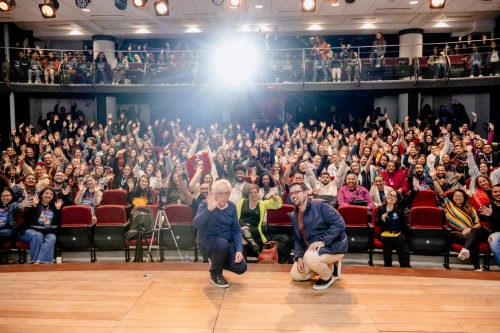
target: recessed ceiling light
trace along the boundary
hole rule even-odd
[[[439,28],[446,28],[450,26],[445,22],[447,21],[441,21],[437,23],[434,26],[434,27]]]
[[[259,4],[255,5],[255,8],[258,9],[262,9],[263,7],[263,5],[262,4]]]
[[[311,24],[310,26],[306,28],[306,30],[313,31],[319,30],[323,30],[323,28],[318,24]]]
[[[143,27],[142,28],[138,28],[135,32],[137,34],[148,34],[152,32],[148,29]]]
[[[415,5],[419,3],[418,0],[411,0],[413,1],[409,1],[410,6],[411,5]]]
[[[200,28],[196,26],[193,26],[188,28],[184,31],[187,33],[200,33],[202,32]]]
[[[68,35],[73,36],[79,36],[84,34],[79,30],[75,29],[73,30],[71,30],[68,34]]]
[[[377,27],[374,24],[370,23],[364,23],[361,27],[361,29],[374,29]]]
[[[91,10],[87,8],[82,8],[82,11],[86,12],[90,12]]]
[[[339,4],[338,0],[332,0],[331,6],[333,7],[337,7],[340,6],[340,2]]]

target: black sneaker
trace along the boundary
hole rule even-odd
[[[211,283],[217,287],[220,288],[225,288],[229,287],[229,284],[227,280],[221,275],[211,276]]]
[[[333,274],[328,280],[324,280],[320,278],[319,278],[313,286],[313,289],[318,290],[323,290],[329,288],[335,281]]]

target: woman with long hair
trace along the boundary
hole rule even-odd
[[[136,187],[131,191],[129,193],[128,197],[128,201],[132,207],[148,205],[154,204],[155,200],[154,192],[149,186],[149,178],[144,175],[138,178]]]
[[[53,189],[46,187],[40,191],[40,193],[33,198],[32,205],[26,208],[24,212],[24,223],[20,229],[20,235],[19,240],[30,243],[30,257],[31,263],[53,263],[54,251],[56,240],[56,232],[61,220],[61,215],[60,211],[63,201],[57,197]]]
[[[270,195],[276,195],[281,196],[281,191],[276,185],[274,179],[270,175],[266,173],[260,177],[258,181],[259,193],[259,198],[262,199]]]
[[[489,205],[493,199],[492,194],[492,189],[493,185],[490,178],[488,176],[481,174],[475,178],[474,186],[476,190],[470,198],[472,204],[477,211],[483,207]]]
[[[443,198],[443,205],[448,225],[454,230],[451,233],[451,242],[464,245],[458,256],[460,260],[471,258],[475,270],[479,271],[481,270],[479,260],[479,247],[480,241],[483,236],[482,228],[476,211],[472,205],[468,195],[464,190],[458,189]]]
[[[384,267],[392,267],[392,252],[395,248],[401,268],[409,267],[409,264],[407,260],[407,247],[408,245],[405,233],[407,228],[407,223],[405,216],[405,209],[410,206],[418,190],[418,183],[415,179],[413,183],[413,188],[408,198],[404,199],[403,195],[394,190],[390,191],[386,196],[381,206],[378,207],[377,212],[376,222],[378,226],[381,226],[381,239],[383,243],[384,263]]]

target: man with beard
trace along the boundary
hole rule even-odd
[[[55,193],[59,199],[63,200],[63,207],[73,205],[74,203],[74,191],[69,185],[65,184],[66,180],[65,174],[61,171],[57,171],[54,176],[53,183],[53,189]]]
[[[489,168],[494,168],[498,167],[499,163],[499,159],[497,155],[493,154],[492,146],[490,144],[486,144],[482,147],[482,151],[477,154],[476,160],[476,164],[485,163],[487,164]]]
[[[438,165],[433,173],[431,171],[431,175],[434,185],[434,189],[437,194],[441,197],[443,197],[447,191],[461,188],[465,183],[465,178],[463,175],[453,172],[446,172],[444,165]]]
[[[466,175],[464,176],[467,178],[469,177],[469,173],[467,161],[467,155],[464,151],[461,141],[457,141],[454,146],[454,155],[450,162],[456,166],[456,172]]]
[[[246,170],[245,166],[244,166],[240,164],[234,167],[235,177],[235,182],[233,185],[229,199],[232,203],[236,204],[240,201],[239,200],[243,198],[248,191],[247,187],[248,187],[249,183],[245,181],[245,176]]]
[[[424,166],[421,164],[416,164],[414,169],[414,173],[409,175],[408,182],[408,188],[411,188],[411,186],[413,182],[413,178],[417,178],[418,183],[419,190],[434,190],[434,184],[431,178],[424,175]]]
[[[294,281],[307,281],[319,274],[319,279],[313,284],[313,289],[324,290],[331,286],[340,276],[340,261],[347,251],[348,246],[344,220],[334,208],[324,200],[308,199],[306,185],[302,183],[291,183],[289,194],[296,209],[291,217],[295,235],[294,264],[291,271],[291,276]]]

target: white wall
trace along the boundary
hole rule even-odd
[[[37,123],[40,115],[45,118],[48,112],[52,112],[54,110],[54,106],[59,102],[59,108],[65,107],[67,112],[69,112],[71,108],[70,102],[74,100],[77,104],[76,111],[81,110],[85,115],[87,120],[92,120],[96,119],[97,111],[96,101],[93,99],[80,99],[76,100],[68,99],[50,99],[30,98],[30,121],[39,131],[40,127]]]
[[[382,96],[384,97],[374,98],[374,108],[380,107],[383,112],[385,108],[386,110],[392,123],[393,123],[397,122],[399,114],[399,107],[398,96]]]

